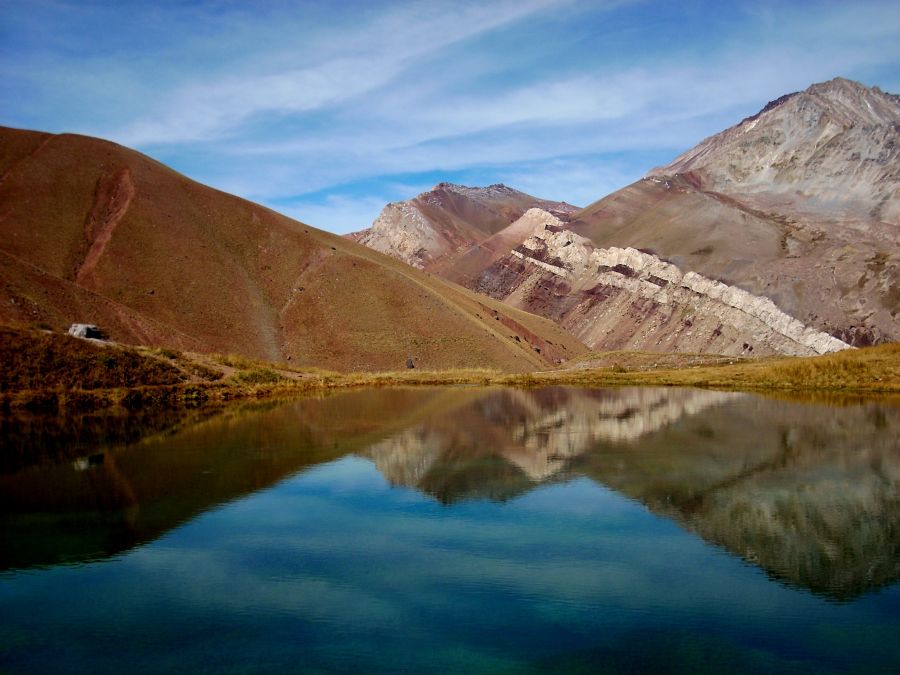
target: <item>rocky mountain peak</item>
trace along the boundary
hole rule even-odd
[[[900,222],[900,108],[897,97],[843,78],[812,85],[802,92],[785,95],[770,102],[757,114],[722,132],[708,138],[667,165],[650,171],[647,177],[663,177],[690,173],[703,189],[750,200],[754,208],[769,211],[771,197],[776,196],[781,208],[801,214],[827,214],[864,221]]]
[[[885,93],[876,87],[871,88],[854,81],[839,77],[829,81],[812,85],[802,95],[815,101],[832,117],[852,126],[857,124],[872,125],[894,124],[900,121],[900,107],[897,97]]]
[[[800,94],[800,92],[793,92],[779,97],[769,102],[758,112],[742,120],[739,126],[756,120],[761,116],[770,111],[773,110],[786,103],[791,99]]]
[[[348,235],[354,240],[420,268],[428,268],[451,257],[458,256],[504,229],[534,206],[566,220],[579,210],[570,204],[537,198],[501,183],[492,184],[485,187],[474,187],[443,181],[410,200],[388,204],[370,228]]]
[[[805,90],[785,94],[769,102],[758,112],[742,120],[737,126],[741,127],[749,124],[791,102],[801,109],[813,107],[848,126],[859,124],[890,124],[895,122],[900,110],[900,97],[883,91],[876,86],[870,88],[858,82],[840,77],[828,81],[814,84]],[[794,109],[784,111],[788,114],[796,113]]]
[[[430,191],[418,195],[418,198],[427,198],[430,196],[445,193],[450,193],[468,198],[476,200],[491,199],[513,196],[519,196],[528,197],[524,193],[509,187],[502,183],[491,184],[485,187],[469,186],[443,181],[434,186]]]

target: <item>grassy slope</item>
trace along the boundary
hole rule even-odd
[[[637,365],[635,371],[614,365],[608,369],[570,369],[503,378],[502,382],[535,384],[626,385],[698,386],[719,389],[759,390],[808,390],[900,393],[900,342],[856,350],[850,350],[814,357],[772,357],[756,360],[724,359],[706,356],[707,360],[692,365],[691,360],[697,355],[682,355],[685,359],[684,364],[663,363],[662,367],[654,368]],[[646,364],[646,356],[634,358],[631,353],[621,353],[621,360]],[[664,362],[667,355],[660,354],[660,361]]]
[[[25,331],[0,326],[0,360],[3,364],[0,374],[0,392],[49,389],[95,389],[176,384],[188,380],[187,376],[174,366],[157,359],[150,358],[132,349],[111,346],[87,340],[37,331]]]
[[[167,345],[180,349],[197,350],[203,348],[200,341],[174,328],[67,280],[52,275],[31,264],[16,258],[0,250],[0,305],[4,308],[0,314],[4,320],[19,323],[42,324],[60,329],[68,326],[75,318],[102,326],[106,332],[121,340],[148,345]]]
[[[5,328],[0,331],[0,358],[7,366],[0,371],[0,404],[9,407],[124,404],[133,407],[154,403],[181,404],[249,397],[288,396],[307,391],[366,386],[453,384],[615,386],[623,385],[690,386],[742,390],[900,394],[900,343],[809,358],[773,358],[732,362],[680,354],[684,362],[674,362],[663,355],[654,363],[650,354],[626,353],[596,355],[593,367],[564,369],[516,375],[481,369],[432,371],[410,370],[393,372],[345,374],[276,364],[244,358],[100,344],[34,330]],[[603,359],[607,365],[595,367]]]
[[[549,366],[557,359],[583,354],[584,346],[550,322],[475,295],[338,236],[316,230],[260,206],[201,185],[134,151],[95,138],[0,129],[0,217],[4,230],[0,322],[46,322],[60,330],[73,321],[98,322],[116,341],[241,354],[341,370],[384,370],[402,368],[411,356],[421,368],[488,367],[514,372]],[[99,232],[112,221],[108,242],[86,272]]]
[[[446,279],[471,287],[483,272],[495,262],[523,243],[531,234],[533,227],[529,224],[524,226],[517,221],[506,227],[454,257],[448,257],[429,268]]]

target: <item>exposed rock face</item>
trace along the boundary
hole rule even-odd
[[[900,106],[896,97],[841,77],[775,100],[757,114],[731,128],[704,141],[666,166],[650,171],[650,176],[668,176],[692,172],[700,179],[702,189],[744,197],[748,202],[766,206],[771,202],[779,204],[782,210],[806,211],[832,217],[838,214],[900,223],[900,132]]]
[[[769,354],[814,355],[849,348],[849,344],[808,326],[780,311],[772,301],[690,271],[686,272],[654,255],[631,248],[596,248],[589,240],[562,228],[562,223],[551,214],[544,214],[544,225],[509,255],[485,270],[476,288],[516,306],[549,315],[592,348],[693,351],[727,354]],[[527,216],[532,223],[541,212],[533,208]]]
[[[573,215],[579,209],[569,204],[539,199],[500,184],[483,188],[442,183],[410,200],[388,204],[369,229],[348,235],[351,239],[417,267],[425,269],[440,261],[444,263],[487,239],[520,217],[529,207],[537,206],[564,217]]]
[[[711,277],[722,278],[754,294],[771,298],[782,311],[857,346],[900,339],[900,132],[900,105],[896,97],[848,80],[836,79],[778,99],[736,126],[706,140],[665,167],[652,170],[648,177],[587,207],[572,220],[570,228],[601,246],[649,247],[682,267]]]
[[[443,248],[439,235],[428,221],[412,203],[408,201],[388,204],[382,211],[369,229],[351,234],[350,238],[371,248],[396,258],[416,267],[422,268],[427,260]]]
[[[90,324],[73,323],[68,330],[68,334],[75,337],[86,339],[91,339],[104,340],[105,336],[103,332],[97,325]]]
[[[534,256],[519,248],[545,220],[549,228],[566,229],[589,240],[595,249],[634,249],[650,251],[677,266],[685,279],[689,270],[731,288],[770,300],[779,311],[804,325],[857,347],[900,339],[900,97],[839,78],[778,99],[735,126],[702,142],[667,166],[653,170],[645,178],[575,213],[550,209],[556,220],[533,214],[485,235],[458,236],[459,228],[424,215],[420,202],[440,201],[453,191],[472,199],[476,188],[441,188],[406,203],[414,212],[391,205],[360,241],[451,280],[562,322],[599,348],[634,347],[673,350],[695,349],[704,344],[698,335],[713,336],[708,349],[749,349],[793,353],[815,353],[826,345],[823,339],[805,345],[793,329],[778,339],[756,337],[773,310],[767,305],[745,322],[721,324],[718,314],[689,316],[681,323],[668,312],[678,304],[659,302],[672,293],[649,293],[648,286],[631,283],[624,289],[621,275],[597,277],[593,286],[583,288],[581,275],[558,275],[550,254],[539,246]],[[538,267],[546,273],[542,280],[527,281]]]

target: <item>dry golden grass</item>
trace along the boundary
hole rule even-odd
[[[132,349],[122,347],[102,345],[69,336],[39,331],[0,327],[0,392],[34,389],[98,389],[147,385],[170,385],[190,379],[179,368],[162,360],[145,356]]]
[[[251,385],[262,384],[272,384],[284,381],[287,379],[284,375],[280,374],[268,367],[261,367],[238,371],[231,379],[234,382]]]
[[[781,395],[810,395],[845,398],[877,393],[900,394],[900,343],[808,358],[774,358],[738,361],[706,356],[698,366],[698,355],[680,355],[673,362],[696,364],[672,368],[658,365],[669,356],[622,352],[604,356],[611,365],[603,368],[570,368],[514,375],[488,369],[465,369],[430,371],[415,369],[394,372],[342,374],[314,369],[292,368],[247,358],[97,344],[61,335],[20,328],[0,328],[0,404],[7,407],[51,407],[70,406],[84,408],[118,405],[133,409],[150,405],[189,406],[235,399],[285,396],[344,388],[436,385],[575,386],[691,386],[730,390],[764,391]],[[648,358],[656,360],[657,367],[647,367]],[[629,370],[622,363],[640,369]]]
[[[463,384],[486,385],[494,383],[502,374],[497,370],[471,368],[473,369],[457,369],[434,371],[421,371],[413,369],[408,370],[378,373],[353,373],[339,376],[333,381],[341,386],[354,386],[365,387],[399,385],[459,385]]]
[[[207,358],[213,363],[240,370],[252,370],[264,368],[274,368],[279,371],[291,373],[326,376],[336,374],[336,372],[312,366],[298,366],[282,363],[276,365],[267,361],[234,354],[213,354]],[[204,355],[193,355],[194,358],[205,359]]]
[[[817,390],[863,392],[900,392],[900,344],[893,343],[859,350],[849,350],[817,357],[783,357],[684,367],[629,371],[619,368],[584,370],[561,370],[505,377],[498,380],[499,384],[526,385],[554,384],[692,386],[720,389],[764,390]]]
[[[715,366],[755,360],[751,357],[727,356],[712,354],[670,353],[635,351],[610,351],[608,352],[589,352],[569,361],[559,369],[564,370],[592,370],[608,368],[618,372],[688,368],[698,366]]]

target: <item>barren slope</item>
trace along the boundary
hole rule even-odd
[[[711,138],[645,178],[585,208],[574,218],[570,228],[601,246],[649,248],[684,268],[734,284],[752,293],[769,297],[787,314],[857,345],[900,340],[900,121],[900,104],[894,96],[839,78],[771,102],[760,113]]]
[[[773,207],[780,211],[800,211],[830,219],[836,217],[897,223],[900,219],[900,147],[897,143],[900,120],[900,101],[897,97],[843,78],[836,78],[830,81],[813,85],[804,91],[786,95],[770,103],[760,112],[725,131],[707,139],[669,164],[651,171],[650,175],[663,176],[693,172],[703,190],[725,193],[764,208]]]
[[[649,176],[561,220],[535,215],[523,217],[466,247],[464,241],[430,246],[451,230],[422,218],[415,201],[390,206],[369,233],[378,233],[377,241],[362,239],[400,259],[424,267],[448,279],[558,321],[595,349],[641,348],[676,351],[721,350],[729,354],[761,347],[763,352],[806,353],[767,335],[768,329],[737,319],[723,324],[720,311],[700,312],[700,323],[690,317],[706,303],[685,305],[669,293],[660,313],[659,293],[635,292],[633,282],[615,276],[615,271],[581,271],[562,282],[533,260],[525,261],[515,252],[544,225],[585,237],[595,249],[639,249],[677,266],[681,273],[694,273],[758,297],[753,303],[773,302],[779,311],[807,326],[858,346],[900,339],[900,98],[839,78],[770,102],[760,113],[707,140]]]
[[[0,282],[0,321],[48,322],[60,329],[75,321],[97,322],[116,340],[227,352],[343,370],[398,369],[411,357],[418,367],[439,368],[480,366],[519,371],[543,366],[582,352],[583,346],[550,322],[515,310],[447,283],[343,238],[311,228],[260,206],[203,186],[136,152],[102,140],[68,134],[54,135],[3,128],[0,132]]]
[[[531,224],[543,222],[528,239],[482,272],[473,288],[513,305],[550,317],[588,345],[601,350],[621,349],[760,356],[775,354],[804,355],[822,354],[847,348],[847,344],[827,334],[806,326],[779,310],[770,300],[681,268],[651,254],[631,248],[597,248],[589,240],[570,231],[551,214],[534,209],[525,214]]]

